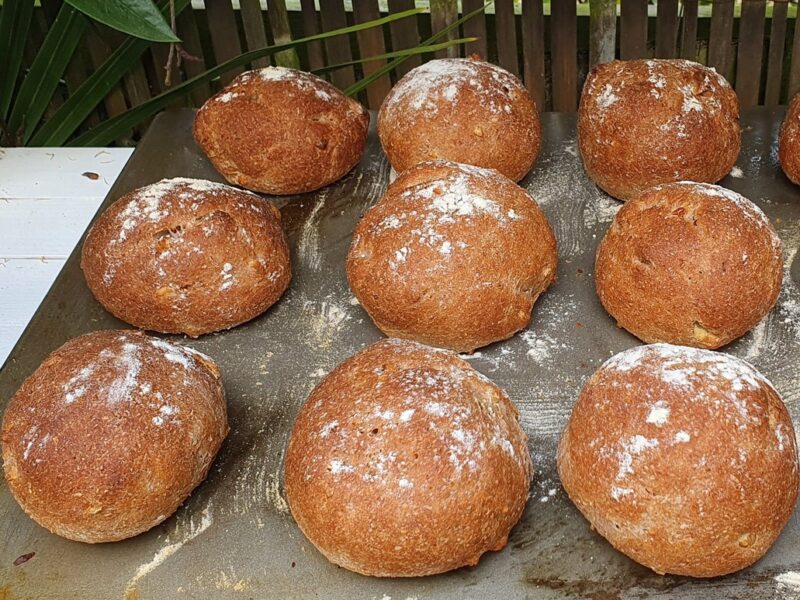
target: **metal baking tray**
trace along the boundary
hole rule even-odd
[[[352,231],[362,213],[382,195],[391,171],[373,130],[361,164],[341,181],[319,192],[279,200],[292,251],[294,278],[286,295],[262,317],[230,331],[196,339],[173,338],[216,358],[225,377],[231,430],[208,477],[173,517],[141,536],[114,544],[86,545],[64,540],[39,527],[20,510],[4,482],[0,485],[0,599],[301,598],[363,599],[496,598],[800,598],[800,523],[797,512],[769,554],[749,570],[709,581],[658,575],[624,557],[592,530],[560,488],[554,464],[556,442],[583,383],[606,357],[639,343],[607,317],[596,297],[592,273],[596,246],[620,204],[602,193],[585,175],[576,149],[575,115],[543,114],[543,153],[523,184],[538,200],[556,231],[559,253],[558,281],[537,301],[529,330],[469,356],[470,363],[504,388],[519,408],[536,468],[528,508],[503,551],[485,555],[478,566],[427,578],[393,580],[362,577],[328,563],[303,536],[292,519],[283,496],[282,461],[293,418],[315,384],[334,366],[381,335],[349,292],[343,267]],[[778,387],[798,427],[800,388],[800,188],[789,183],[777,165],[776,138],[784,110],[760,108],[743,113],[743,149],[733,175],[721,182],[758,203],[772,220],[784,243],[786,278],[776,308],[753,331],[723,350],[751,361]],[[66,264],[0,374],[0,400],[3,408],[20,384],[50,352],[70,338],[92,330],[127,326],[106,313],[89,293],[79,267],[79,245]],[[133,188],[173,175],[222,180],[195,145],[191,135],[192,111],[163,113],[154,122],[106,199],[104,206]],[[17,558],[35,552],[30,559],[14,567]]]

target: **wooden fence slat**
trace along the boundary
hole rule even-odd
[[[577,14],[575,2],[571,0],[551,0],[551,37],[552,83],[553,110],[560,112],[575,112],[577,105]]]
[[[268,42],[261,7],[260,0],[240,0],[240,7],[243,27],[248,50],[258,49],[267,46]],[[261,58],[253,61],[252,66],[255,68],[261,68],[269,66],[269,58]]]
[[[322,30],[328,31],[344,27],[347,25],[345,8],[342,0],[320,0],[320,7]],[[352,61],[352,55],[349,36],[337,36],[325,40],[325,46],[327,54],[328,64],[337,64]],[[355,82],[354,70],[351,66],[332,72],[332,83],[341,89],[345,89]]]
[[[437,33],[458,19],[458,7],[457,0],[430,0],[430,15],[432,32]],[[454,57],[458,56],[458,47],[451,47],[434,53],[436,58]],[[437,41],[442,42],[457,39],[458,31],[451,31],[444,38]]]
[[[275,43],[285,43],[292,40],[292,35],[285,0],[268,0],[268,16]],[[299,57],[295,49],[290,49],[279,52],[274,56],[275,64],[281,66],[296,69],[300,67]]]
[[[766,7],[766,0],[744,0],[742,4],[739,32],[738,53],[736,73],[736,90],[742,107],[754,106],[758,104],[761,79]]]
[[[477,37],[478,41],[469,43],[465,45],[465,56],[469,56],[473,54],[477,54],[486,61],[488,59],[487,36],[486,18],[485,13],[474,16],[463,24],[464,37]],[[467,14],[476,10],[485,4],[484,0],[462,0],[462,13]],[[538,4],[540,0],[529,0],[523,3],[523,13],[527,4]]]
[[[190,3],[176,18],[176,22],[178,33],[185,51],[197,60],[185,59],[182,64],[188,78],[192,78],[204,72],[207,68],[196,19],[195,13]],[[192,90],[191,95],[193,105],[198,107],[210,97],[210,86],[205,83]]]
[[[90,58],[94,69],[99,68],[108,58],[112,54],[112,50],[106,42],[101,37],[95,29],[100,26],[94,23],[87,30],[85,39]],[[126,111],[128,107],[121,85],[115,85],[103,100],[106,111],[110,117],[116,116]]]
[[[657,7],[656,30],[655,58],[674,58],[676,55],[676,50],[678,26],[678,0],[659,0]]]
[[[590,0],[589,64],[590,68],[598,64],[609,62],[615,58],[616,34],[616,0]]]
[[[623,60],[647,58],[647,27],[648,21],[647,2],[640,0],[621,0],[620,31],[620,56]]]
[[[698,7],[698,0],[683,0],[683,12],[681,32],[681,57],[688,60],[697,61],[697,29]]]
[[[382,54],[386,52],[382,27],[374,27],[357,33],[357,38],[361,59]],[[371,83],[366,90],[369,109],[379,109],[383,100],[391,88],[390,78],[386,75]],[[377,0],[353,0],[354,22],[361,23],[379,18],[380,14]],[[364,76],[368,76],[386,64],[385,60],[367,62],[362,64]]]
[[[800,89],[800,25],[797,18],[795,20],[790,67],[788,88],[787,93],[787,104]]]
[[[301,5],[303,29],[304,36],[310,36],[320,32],[319,16],[315,6],[314,0],[301,0]],[[305,45],[308,58],[308,66],[309,70],[315,70],[323,67],[325,63],[321,42],[315,41]]]
[[[205,0],[206,16],[216,64],[219,64],[241,54],[242,50],[234,10],[230,0]],[[244,70],[240,67],[226,73],[219,78],[223,87]]]
[[[389,24],[391,44],[393,50],[400,50],[417,46],[421,40],[418,29],[418,24],[416,16],[412,16],[401,20],[395,21]],[[397,80],[410,70],[421,64],[421,60],[420,56],[416,55],[407,59],[394,70]],[[412,9],[416,6],[414,0],[388,0],[389,13],[394,13]]]
[[[518,53],[516,23],[514,9],[514,0],[495,0],[495,22],[497,46],[498,63],[502,67],[515,75],[519,75]]]
[[[732,61],[732,49],[731,38],[733,29],[734,13],[734,0],[716,0],[712,6],[712,12],[709,37],[708,66],[715,68],[717,72],[730,80],[731,76],[729,68]]]
[[[764,104],[768,106],[774,106],[780,103],[780,97],[783,69],[788,1],[784,0],[776,0],[773,4],[773,10],[770,34],[770,42],[768,54],[768,62]]]
[[[544,111],[546,107],[545,52],[544,19],[542,0],[529,0],[522,3],[522,35],[524,66],[524,82],[534,99],[540,112]]]

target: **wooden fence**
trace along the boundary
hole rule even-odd
[[[741,17],[734,17],[734,0],[714,0],[710,17],[698,17],[698,0],[658,0],[655,16],[649,16],[646,0],[622,0],[619,8],[615,0],[589,0],[591,16],[578,16],[575,0],[522,0],[520,15],[513,0],[496,0],[491,10],[464,23],[461,31],[450,34],[480,38],[463,48],[451,48],[438,55],[481,54],[521,77],[543,110],[575,111],[583,78],[593,64],[616,58],[683,57],[713,66],[733,83],[743,106],[784,103],[800,88],[800,29],[788,15],[789,1],[742,0]],[[342,0],[316,0],[300,0],[298,10],[288,10],[284,0],[248,0],[207,0],[187,7],[177,17],[177,28],[186,52],[198,60],[188,60],[172,73],[172,82],[178,82],[237,55],[241,52],[380,17],[382,5],[392,12],[413,8],[415,0],[352,0],[351,11]],[[417,45],[421,40],[460,18],[457,0],[430,0],[430,12],[386,25],[385,30],[374,29],[315,43],[275,58],[279,63],[311,69]],[[105,99],[103,106],[85,122],[84,130],[107,116],[114,116],[164,90],[167,44],[153,44],[141,61]],[[50,113],[110,54],[122,35],[94,23],[68,68],[64,82]],[[60,8],[60,0],[42,0],[26,50],[27,61],[31,59]],[[360,98],[371,108],[377,108],[395,80],[428,56],[410,58],[392,73],[375,81]],[[332,83],[343,88],[378,68],[383,63],[374,62],[341,69],[331,74]],[[187,101],[196,107],[241,70],[225,74],[218,83],[197,88]],[[465,14],[483,5],[483,0],[462,0],[461,7]],[[261,59],[252,66],[270,64]],[[130,144],[135,136],[121,141]]]

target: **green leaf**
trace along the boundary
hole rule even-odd
[[[61,146],[70,138],[82,123],[121,79],[127,73],[137,64],[140,57],[150,46],[150,42],[137,38],[127,37],[98,69],[77,88],[64,103],[35,133],[27,144],[31,146]],[[175,5],[177,15],[188,5],[190,0],[176,0]],[[164,11],[168,10],[168,0],[160,0],[159,7]]]
[[[434,44],[423,46],[381,54],[328,66],[310,71],[316,75],[320,75],[353,65],[380,60],[385,60],[402,57],[405,58],[415,55],[434,52],[448,48],[452,46],[473,42],[479,38],[472,37],[452,40],[438,44]]]
[[[9,131],[15,132],[24,129],[23,139],[27,142],[48,106],[69,62],[83,35],[87,22],[82,14],[68,5],[63,5],[45,38],[17,94],[8,122]]]
[[[28,34],[35,4],[34,0],[5,0],[0,18],[0,57],[0,122],[7,118],[14,90],[16,86],[23,55],[23,51]]]
[[[150,0],[64,0],[69,4],[93,19],[108,26],[138,38],[158,42],[180,42],[168,24],[158,7]]]
[[[352,96],[367,88],[373,82],[389,73],[400,64],[407,60],[408,56],[404,56],[391,61],[368,76],[348,87],[344,92],[347,95]],[[464,15],[460,18],[422,42],[419,47],[431,47],[433,42],[445,36],[451,31],[459,27],[461,23],[465,22],[477,15],[483,13],[487,7],[494,3],[490,0],[481,7],[471,12]]]
[[[256,59],[272,55],[283,50],[300,46],[309,42],[347,34],[379,26],[423,12],[423,8],[417,8],[390,15],[382,18],[284,43],[246,52],[180,84],[121,114],[102,123],[72,140],[71,144],[77,146],[104,146],[129,132],[132,127],[149,118],[198,86],[215,78],[232,69],[249,63]]]

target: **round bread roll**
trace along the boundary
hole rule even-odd
[[[764,213],[753,203],[733,191],[711,184],[681,182],[657,187],[630,200],[618,213],[597,251],[595,275],[597,292],[604,307],[621,326],[646,342],[665,342],[708,348],[718,348],[743,335],[761,320],[773,306],[780,291],[783,274],[781,243]]]
[[[684,180],[714,183],[727,175],[735,163],[740,150],[739,104],[737,96],[727,81],[712,69],[687,60],[631,60],[606,62],[593,68],[587,79],[581,96],[578,119],[579,147],[587,174],[608,194],[625,201],[655,185]]]
[[[792,99],[787,109],[785,117],[780,130],[779,141],[779,150],[778,154],[780,164],[784,172],[789,179],[796,184],[800,184],[800,94],[796,94]]]
[[[794,428],[786,407],[772,385],[748,363],[721,353],[665,344],[637,347],[614,356],[597,370],[582,391],[558,446],[558,471],[566,492],[593,527],[617,549],[656,572],[697,577],[713,577],[741,570],[761,558],[779,535],[794,510],[800,481]]]
[[[81,264],[90,290],[105,308],[115,316],[137,327],[168,333],[184,333],[192,337],[236,326],[259,315],[276,302],[287,288],[291,277],[289,250],[280,222],[280,211],[259,196],[221,184],[207,181],[178,178],[165,180],[130,192],[108,207],[94,223],[83,245]]]
[[[382,199],[366,213],[356,228],[347,261],[347,276],[355,296],[379,328],[388,335],[465,352],[511,336],[529,323],[534,302],[556,277],[556,241],[546,217],[529,193],[495,171],[443,161],[430,161],[406,170],[391,184]]]
[[[365,146],[370,119],[368,111],[356,101],[344,95],[331,84],[309,73],[281,67],[269,67],[243,73],[222,91],[211,98],[198,110],[194,124],[194,138],[216,168],[229,182],[256,191],[279,195],[287,195],[313,191],[339,180],[359,162]]]
[[[5,474],[11,492],[25,512],[40,525],[65,538],[88,543],[117,541],[137,535],[166,520],[204,478],[228,430],[224,392],[218,366],[204,354],[138,332],[109,330],[90,333],[71,340],[50,355],[25,382],[10,401],[3,420],[2,451]]]
[[[505,393],[455,355],[407,341],[391,339],[376,343],[345,361],[318,384],[297,416],[286,453],[285,477],[287,501],[302,532],[331,562],[360,574],[387,577],[408,577],[430,575],[477,563],[484,552],[502,549],[525,507],[533,471],[525,435],[518,423],[518,413]]]
[[[451,58],[430,61],[410,71],[394,87],[383,102],[379,115],[378,132],[384,150],[393,168],[400,173],[417,163],[435,159],[445,159],[495,169],[514,181],[520,180],[529,172],[539,153],[541,142],[539,114],[534,100],[518,78],[500,67],[478,59]]]

